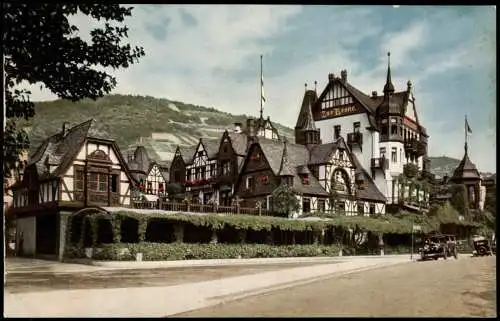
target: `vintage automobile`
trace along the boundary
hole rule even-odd
[[[419,250],[421,256],[421,260],[425,260],[432,259],[436,260],[440,258],[446,259],[450,256],[455,256],[453,257],[458,258],[458,252],[456,240],[455,236],[451,235],[446,235],[436,234],[434,235],[430,235],[422,238],[423,246]]]
[[[474,235],[472,239],[473,243],[474,250],[473,252],[473,256],[487,256],[492,255],[494,254],[492,248],[488,239],[482,236],[478,235]]]

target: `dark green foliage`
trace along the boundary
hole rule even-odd
[[[418,166],[414,164],[410,163],[406,164],[405,163],[403,171],[404,175],[408,178],[413,178],[417,177],[418,173]]]
[[[41,84],[59,97],[71,101],[76,101],[86,98],[95,99],[109,93],[116,85],[116,79],[107,73],[96,69],[96,67],[127,68],[145,54],[142,48],[120,43],[127,38],[128,27],[124,26],[110,26],[114,22],[123,22],[126,17],[131,16],[132,8],[113,4],[29,4],[3,3],[3,45],[4,53],[6,113],[9,120],[5,148],[4,175],[10,175],[9,169],[15,168],[19,156],[18,152],[26,148],[29,142],[23,130],[16,126],[16,119],[28,120],[35,115],[35,105],[29,100],[30,92],[16,90],[15,87],[24,81],[30,84]],[[79,28],[69,23],[68,16],[80,13],[98,20],[105,20],[104,28],[92,30],[90,44],[75,35]]]
[[[166,192],[167,192],[170,199],[174,199],[176,195],[177,195],[182,192],[182,186],[176,183],[170,183],[172,184],[167,184]]]
[[[338,248],[331,245],[327,246],[323,245],[282,245],[284,246],[261,244],[198,244],[176,243],[123,243],[119,244],[105,244],[94,250],[93,259],[100,260],[119,260],[123,261],[134,260],[137,253],[143,253],[143,260],[150,261],[185,260],[208,259],[234,259],[290,257],[301,257],[334,256],[338,255]],[[70,247],[67,251],[67,258],[80,258],[84,257],[83,251]]]
[[[451,206],[449,202],[445,202],[442,206],[433,206],[429,211],[428,216],[432,219],[436,220],[442,224],[460,224],[459,213],[453,206]]]
[[[468,216],[469,212],[469,205],[467,195],[467,190],[465,185],[461,184],[454,184],[449,186],[449,192],[451,193],[451,197],[450,202],[451,206],[462,215],[467,216]]]
[[[279,213],[290,215],[294,212],[300,210],[301,206],[300,201],[298,200],[296,192],[292,188],[287,185],[282,184],[275,189],[272,194],[273,210]]]
[[[496,216],[496,184],[492,186],[487,187],[485,201],[484,210],[490,212],[495,218]]]

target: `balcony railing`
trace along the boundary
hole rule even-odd
[[[363,137],[362,133],[358,132],[347,133],[347,142],[349,145],[353,145],[357,144],[357,145],[361,146],[363,142]]]
[[[172,202],[150,201],[135,201],[132,206],[133,208],[140,209],[157,209],[166,211],[177,212],[204,213],[217,213],[230,215],[243,214],[261,216],[271,216],[280,215],[268,210],[255,207],[251,208],[247,207],[242,207],[238,205],[230,206],[224,206],[213,204],[203,204],[183,202]]]
[[[405,140],[404,145],[405,150],[406,152],[415,154],[418,157],[423,156],[426,154],[426,150],[427,144],[424,140],[411,139],[409,140]]]
[[[387,170],[388,168],[389,162],[388,164],[388,159],[384,157],[381,157],[377,158],[372,158],[371,161],[371,167],[372,169],[376,169]]]

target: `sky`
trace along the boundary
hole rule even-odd
[[[445,156],[461,159],[464,153],[464,118],[466,114],[473,133],[469,136],[469,155],[480,171],[496,172],[496,6],[345,6],[191,5],[135,5],[132,15],[123,22],[130,28],[128,41],[132,44],[144,47],[146,56],[127,69],[111,72],[119,82],[113,93],[146,95],[210,107],[235,114],[258,115],[260,106],[260,55],[263,55],[263,69],[266,98],[264,114],[272,120],[294,128],[306,82],[311,90],[317,80],[320,93],[326,87],[329,72],[339,76],[341,70],[347,69],[349,83],[368,94],[375,90],[382,93],[387,67],[387,52],[391,51],[391,71],[396,91],[405,90],[407,81],[412,81],[419,121],[427,128],[429,136],[429,156]],[[80,36],[89,40],[89,33],[97,24],[83,15],[75,15],[69,20],[80,28]],[[33,91],[32,100],[52,100],[57,97],[38,86],[26,86]]]

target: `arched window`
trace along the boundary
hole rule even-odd
[[[347,174],[344,169],[337,168],[333,173],[331,179],[331,189],[337,191],[335,192],[342,193],[351,194],[350,180]]]

